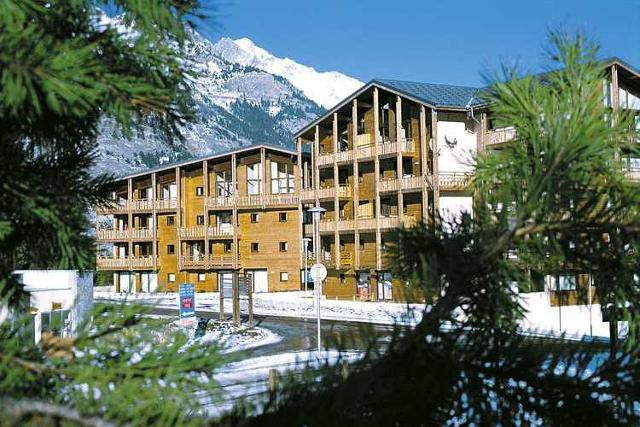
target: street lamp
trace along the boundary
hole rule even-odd
[[[307,291],[308,285],[308,264],[307,266],[308,258],[308,244],[313,240],[309,237],[305,237],[301,240],[303,241],[304,255],[304,291]]]
[[[321,340],[320,317],[320,305],[322,280],[326,277],[326,268],[320,262],[320,251],[321,247],[320,242],[320,215],[327,210],[318,206],[309,209],[309,212],[313,214],[313,233],[315,263],[312,269],[313,271],[312,277],[314,281],[314,288],[317,300],[317,342],[318,352],[321,352]]]

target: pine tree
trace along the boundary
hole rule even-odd
[[[396,273],[427,295],[437,296],[419,324],[397,336],[382,355],[372,352],[354,366],[346,380],[340,369],[329,369],[319,383],[316,377],[281,389],[272,398],[271,412],[248,419],[229,417],[228,424],[253,425],[570,425],[617,425],[638,423],[640,363],[638,357],[638,242],[638,212],[640,191],[624,176],[620,153],[637,151],[628,137],[632,121],[624,111],[614,111],[603,103],[602,84],[604,77],[596,46],[580,35],[573,37],[554,32],[548,54],[554,69],[540,76],[523,76],[508,68],[483,96],[489,100],[498,126],[515,126],[517,140],[502,151],[483,154],[478,158],[472,190],[476,200],[473,213],[447,223],[440,219],[398,231],[394,251]],[[613,318],[629,322],[629,336],[610,350],[607,346],[588,341],[578,342],[521,335],[517,325],[525,313],[520,292],[532,287],[532,277],[560,271],[591,272],[598,280],[595,298],[605,307],[610,306]]]
[[[73,339],[45,336],[39,346],[28,338],[19,313],[27,305],[19,283],[10,278],[13,269],[34,267],[88,269],[94,264],[95,244],[88,232],[87,211],[106,200],[111,180],[109,176],[92,176],[99,120],[114,119],[129,136],[145,123],[155,122],[169,141],[180,140],[179,127],[192,119],[188,78],[192,73],[181,52],[188,34],[186,28],[198,15],[198,0],[0,0],[0,183],[0,307],[10,306],[14,318],[0,325],[0,425],[107,425],[111,423],[133,425],[202,423],[201,396],[214,394],[215,384],[210,375],[222,359],[214,346],[188,345],[182,332],[163,332],[163,322],[143,317],[140,307],[98,305],[91,324],[85,325]],[[123,18],[119,25],[110,25],[100,9],[104,5]]]

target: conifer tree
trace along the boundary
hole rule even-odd
[[[398,231],[393,255],[396,274],[434,299],[418,325],[401,333],[380,356],[374,351],[352,367],[346,380],[340,369],[329,369],[319,383],[314,375],[309,381],[282,388],[271,400],[271,411],[251,419],[228,418],[229,424],[254,425],[591,425],[637,424],[639,420],[640,388],[638,284],[638,211],[640,193],[624,174],[621,153],[638,151],[629,136],[633,121],[625,111],[611,109],[603,100],[604,67],[597,59],[597,47],[584,37],[553,32],[548,53],[553,70],[542,75],[522,76],[510,68],[493,81],[483,97],[489,101],[498,127],[514,126],[518,138],[502,150],[479,155],[472,190],[475,198],[474,211],[446,224],[442,219]],[[526,310],[521,294],[532,287],[532,278],[560,272],[587,273],[596,278],[594,299],[611,311],[612,318],[629,322],[628,338],[612,347],[588,341],[578,342],[522,335],[519,327]]]

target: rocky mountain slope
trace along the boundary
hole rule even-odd
[[[199,68],[200,76],[192,85],[199,121],[184,128],[185,142],[169,144],[154,136],[152,126],[144,134],[125,139],[110,122],[104,121],[99,140],[99,160],[95,172],[110,172],[119,175],[176,161],[197,157],[254,143],[267,143],[289,146],[293,143],[292,134],[362,85],[359,81],[336,72],[317,72],[312,68],[299,64],[288,58],[277,58],[248,39],[232,40],[225,37],[215,43],[195,33],[192,41],[188,47],[187,56]]]

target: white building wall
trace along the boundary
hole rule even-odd
[[[474,161],[477,151],[477,145],[476,124],[472,119],[468,119],[465,114],[443,113],[439,113],[437,132],[439,156],[439,169],[441,173],[452,172],[469,172],[473,171],[474,165]]]

